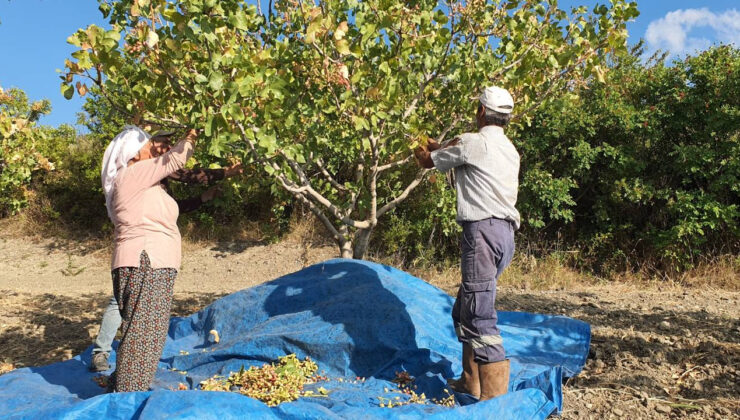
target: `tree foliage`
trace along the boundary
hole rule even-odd
[[[737,252],[740,245],[740,103],[737,94],[740,90],[740,50],[727,46],[719,46],[669,65],[661,59],[645,65],[638,54],[618,57],[605,82],[580,93],[579,99],[564,97],[538,113],[531,128],[522,132],[518,138],[523,156],[520,208],[526,221],[526,232],[581,245],[582,255],[594,258],[601,266],[615,265],[620,268],[633,268],[643,261],[659,261],[665,270],[687,269],[703,256]]]
[[[54,166],[38,149],[38,144],[46,136],[35,124],[41,116],[50,112],[51,108],[48,100],[29,102],[26,93],[16,87],[5,91],[0,87],[0,217],[15,213],[26,204],[28,187],[33,172],[40,170],[52,170]]]
[[[555,1],[459,1],[325,0],[309,3],[296,0],[280,0],[266,12],[239,0],[119,0],[101,2],[101,11],[110,18],[111,30],[92,25],[71,36],[69,42],[80,48],[67,63],[61,91],[68,97],[87,94],[89,82],[134,122],[153,121],[166,125],[203,127],[206,140],[201,160],[235,153],[252,160],[281,187],[311,209],[333,235],[344,256],[362,257],[378,220],[396,208],[427,177],[427,171],[414,168],[410,151],[431,134],[440,139],[469,127],[476,95],[484,85],[497,84],[507,87],[517,100],[517,113],[523,122],[555,92],[584,85],[590,79],[604,80],[604,56],[625,47],[625,22],[637,15],[636,4],[618,0],[589,12],[583,6],[567,12],[558,8]]]

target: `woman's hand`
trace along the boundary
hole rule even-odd
[[[225,170],[224,176],[227,178],[243,174],[244,170],[243,166],[241,162],[228,166]]]
[[[189,142],[194,146],[196,141],[199,134],[199,131],[196,129],[189,129],[185,136],[184,140]]]

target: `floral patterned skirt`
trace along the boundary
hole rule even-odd
[[[116,392],[143,391],[148,390],[155,374],[168,331],[174,283],[178,271],[173,268],[152,269],[146,251],[141,252],[140,267],[119,267],[112,271],[114,293],[119,305],[122,319],[121,329],[122,337],[117,351],[115,372],[111,378],[110,389]]]

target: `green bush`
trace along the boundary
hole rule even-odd
[[[531,126],[514,137],[522,156],[522,178],[519,207],[526,222],[523,234],[562,241],[580,249],[583,257],[590,258],[592,267],[628,269],[647,261],[664,270],[682,270],[694,265],[703,257],[738,251],[740,210],[740,141],[740,50],[721,45],[668,66],[661,60],[644,66],[637,55],[619,58],[604,84],[595,84],[588,90],[580,91],[577,99],[566,96],[540,112]]]
[[[444,174],[438,173],[433,176],[425,188],[417,189],[404,204],[395,210],[390,217],[380,222],[373,244],[373,252],[380,255],[393,256],[407,264],[424,266],[458,258],[458,239],[461,229],[455,220],[456,214],[456,201],[454,188],[449,180]]]
[[[107,141],[95,135],[78,135],[72,126],[63,125],[58,128],[43,128],[46,140],[39,146],[45,155],[54,163],[56,170],[34,178],[32,185],[35,192],[29,211],[36,216],[36,221],[45,224],[50,228],[62,229],[73,235],[96,235],[109,232],[112,228],[107,216],[100,178],[101,164]]]
[[[197,210],[180,216],[178,222],[181,227],[188,226],[193,229],[187,229],[184,233],[191,234],[196,237],[202,237],[222,239],[232,239],[239,236],[244,229],[250,229],[249,222],[261,222],[260,234],[265,234],[270,237],[276,237],[286,229],[292,208],[290,201],[286,201],[279,195],[273,194],[270,183],[259,175],[255,169],[248,166],[242,176],[219,181],[223,195],[205,204]],[[206,190],[206,186],[194,186],[171,182],[170,186],[174,196],[178,198],[186,198],[198,195]],[[222,166],[227,166],[228,162],[223,162]]]
[[[50,102],[46,100],[29,103],[27,96],[22,90],[15,88],[5,91],[0,87],[0,217],[16,213],[27,204],[29,182],[34,173],[53,170],[54,166],[38,151],[38,144],[45,140],[44,133],[40,132],[36,124],[40,116],[50,112]]]

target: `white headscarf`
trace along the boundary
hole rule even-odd
[[[114,182],[116,177],[121,170],[126,167],[129,161],[134,158],[145,143],[150,139],[150,135],[134,125],[126,125],[122,132],[117,135],[107,147],[103,158],[101,176],[103,189],[105,194],[107,208],[109,217],[113,219],[111,207],[114,187]]]

